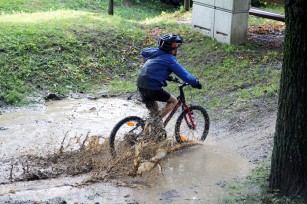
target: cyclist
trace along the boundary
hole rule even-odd
[[[169,113],[173,109],[177,102],[177,99],[167,91],[161,88],[167,86],[166,80],[171,79],[171,74],[174,73],[181,79],[195,88],[201,89],[202,87],[201,83],[181,65],[177,62],[176,57],[178,49],[183,42],[182,37],[176,34],[166,34],[159,39],[158,44],[158,48],[149,48],[145,50],[141,53],[145,61],[145,63],[142,68],[139,74],[137,81],[137,86],[141,96],[143,102],[150,111],[152,113],[157,112],[161,119]],[[166,102],[165,107],[158,113],[158,105],[157,101]]]

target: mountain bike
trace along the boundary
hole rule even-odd
[[[195,105],[189,106],[186,102],[184,90],[184,87],[190,86],[189,84],[181,81],[177,78],[173,78],[168,80],[178,84],[179,91],[179,95],[177,98],[177,103],[170,113],[166,117],[163,122],[164,127],[168,124],[171,119],[175,114],[177,110],[181,107],[181,112],[176,120],[174,133],[176,141],[180,143],[186,142],[192,140],[197,140],[204,141],[208,135],[210,122],[208,114],[205,108],[201,106]],[[138,116],[127,116],[119,121],[113,128],[109,137],[109,147],[111,155],[115,156],[117,151],[121,150],[121,141],[129,139],[130,145],[134,145],[137,142],[143,139],[144,134],[143,133],[146,121],[146,120]]]

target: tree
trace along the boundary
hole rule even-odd
[[[113,15],[114,13],[114,1],[113,0],[109,0],[108,3],[108,13],[109,15]]]
[[[290,196],[301,196],[307,200],[307,26],[306,22],[307,16],[307,0],[285,0],[285,14],[286,24],[285,37],[284,56],[280,84],[279,100],[273,151],[272,155],[270,181],[270,186],[272,190],[279,190],[281,195]]]
[[[190,9],[190,0],[184,0],[184,9],[185,11],[189,11]]]

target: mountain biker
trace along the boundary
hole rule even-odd
[[[167,86],[166,80],[170,79],[172,73],[176,74],[178,77],[195,88],[201,89],[202,87],[201,83],[181,65],[177,62],[176,57],[179,46],[181,46],[183,42],[182,37],[176,34],[166,34],[159,39],[158,44],[158,48],[148,48],[144,50],[141,54],[144,58],[145,62],[139,74],[137,81],[137,86],[141,96],[143,103],[145,103],[147,108],[152,112],[152,110],[158,113],[161,119],[165,116],[173,109],[177,102],[177,99],[167,91],[162,88]],[[165,106],[159,113],[158,110],[158,105],[157,101],[166,102]]]

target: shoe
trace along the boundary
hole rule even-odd
[[[149,116],[146,122],[146,124],[144,130],[145,136],[148,140],[152,140],[153,139],[158,142],[162,140],[166,139],[167,135],[164,126],[162,117],[161,117],[157,114],[149,114]]]
[[[166,139],[167,135],[163,122],[163,118],[160,116],[158,116],[154,118],[153,123],[153,128],[155,133],[154,135],[157,141],[161,141],[165,139]]]

